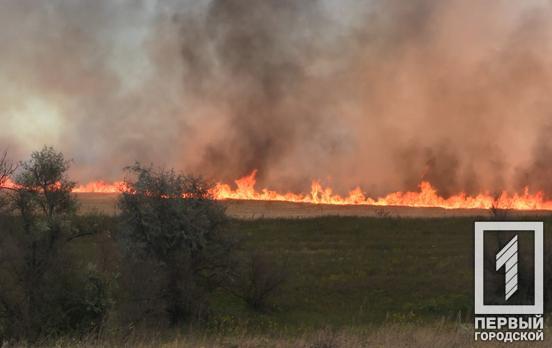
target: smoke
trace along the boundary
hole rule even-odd
[[[54,145],[74,160],[74,175],[78,180],[119,179],[122,167],[138,159],[205,175],[214,180],[231,180],[258,168],[261,185],[287,190],[306,190],[314,177],[343,191],[359,184],[371,194],[415,188],[420,180],[430,180],[444,195],[462,191],[517,189],[526,185],[552,192],[548,173],[552,172],[549,134],[552,105],[548,95],[551,85],[552,4],[542,1],[507,2],[403,0],[345,1],[320,0],[88,1],[21,1],[0,1],[0,145],[7,146],[14,157],[23,158],[44,144]]]

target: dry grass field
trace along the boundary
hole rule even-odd
[[[424,217],[428,218],[451,217],[488,216],[493,212],[483,209],[452,209],[436,208],[393,206],[337,205],[316,204],[269,201],[228,200],[223,202],[227,209],[227,213],[232,217],[242,219],[275,218],[308,218],[324,216],[349,216],[372,217]],[[99,212],[114,216],[117,212],[117,202],[118,194],[94,193],[77,193],[81,206],[81,212]],[[543,216],[551,213],[544,211],[509,211],[508,216]]]
[[[324,329],[292,337],[286,336],[269,336],[245,334],[228,335],[220,336],[200,333],[196,331],[169,333],[155,333],[149,334],[142,332],[138,335],[132,335],[123,339],[115,338],[70,340],[64,339],[45,344],[61,348],[78,346],[88,348],[134,347],[139,348],[161,347],[166,348],[227,348],[232,347],[249,348],[260,347],[283,348],[289,347],[300,348],[344,348],[383,347],[399,348],[430,347],[437,348],[490,347],[500,347],[505,344],[486,342],[474,343],[472,327],[465,325],[449,325],[451,324],[427,326],[397,325],[392,324],[361,330],[336,330]],[[508,347],[521,347],[550,346],[543,342],[527,342],[523,343],[509,343]]]

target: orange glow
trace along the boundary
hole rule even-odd
[[[306,194],[296,193],[282,193],[264,188],[259,190],[255,188],[257,171],[255,170],[248,175],[234,181],[235,186],[223,183],[217,183],[212,190],[213,196],[219,200],[240,200],[278,201],[317,204],[348,205],[398,206],[419,207],[438,207],[448,209],[488,209],[494,207],[500,209],[531,210],[552,210],[552,201],[545,200],[543,192],[530,193],[527,187],[520,193],[514,193],[502,192],[497,198],[488,192],[484,192],[474,196],[470,196],[462,192],[446,198],[440,196],[434,187],[428,182],[422,181],[419,186],[419,190],[414,192],[398,192],[390,193],[383,197],[375,198],[367,197],[359,187],[353,189],[345,196],[341,196],[332,192],[332,188],[323,186],[319,181],[314,180],[311,185],[310,193]],[[124,187],[124,183],[120,181],[112,183],[107,183],[103,181],[97,181],[75,187],[73,193],[120,193]],[[10,188],[15,188],[14,182],[8,181],[2,186]]]
[[[15,183],[8,178],[3,184],[2,182],[1,188],[12,189],[16,188],[16,187]]]
[[[124,186],[124,182],[120,181],[117,181],[110,184],[103,181],[96,181],[92,182],[82,185],[76,186],[73,190],[74,193],[119,193],[123,190]]]
[[[111,183],[107,183],[103,181],[96,181],[83,185],[79,185],[73,188],[72,192],[77,193],[119,193],[123,190],[124,182],[120,181],[115,182]],[[0,188],[11,189],[17,189],[18,185],[17,185],[12,181],[9,178]]]
[[[228,184],[218,183],[213,190],[214,196],[218,199],[281,201],[317,204],[352,205],[397,206],[422,207],[439,207],[447,209],[456,209],[460,208],[469,209],[488,209],[494,207],[500,209],[533,210],[552,210],[552,201],[545,201],[541,191],[531,195],[526,187],[522,193],[511,194],[503,192],[496,198],[489,193],[481,193],[475,196],[469,196],[464,193],[459,193],[448,198],[440,197],[435,188],[428,182],[422,181],[419,186],[419,191],[413,192],[395,192],[376,199],[367,197],[359,187],[351,190],[347,196],[341,196],[333,193],[331,188],[322,186],[319,181],[312,181],[310,194],[282,193],[266,189],[256,190],[256,170],[250,174],[235,181],[236,189],[231,188]]]

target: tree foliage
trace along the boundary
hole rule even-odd
[[[2,284],[0,291],[0,318],[4,335],[11,337],[25,337],[31,340],[44,335],[56,334],[75,329],[90,328],[97,326],[104,316],[108,305],[102,280],[91,268],[83,271],[68,250],[69,242],[81,236],[91,234],[90,230],[84,230],[75,222],[77,202],[71,191],[75,185],[67,176],[70,162],[65,160],[62,153],[57,153],[52,147],[45,147],[40,151],[34,152],[28,161],[20,163],[19,171],[15,177],[16,187],[9,198],[16,213],[3,220],[4,224],[0,238],[0,272]]]
[[[155,274],[149,274],[156,282],[145,300],[153,306],[162,308],[170,324],[176,324],[192,317],[204,315],[207,309],[206,294],[222,282],[231,267],[230,257],[233,244],[224,234],[227,219],[223,207],[211,197],[209,184],[200,178],[184,175],[171,170],[157,169],[136,164],[127,168],[126,189],[123,193],[119,203],[123,225],[123,244],[127,254],[140,264],[141,272],[130,272],[135,276],[142,273],[146,268],[143,263],[147,261]],[[144,303],[144,292],[133,295]],[[149,308],[151,312],[156,308]]]

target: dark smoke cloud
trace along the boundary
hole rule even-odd
[[[0,141],[16,157],[23,157],[44,143],[55,145],[75,160],[74,175],[80,180],[120,178],[122,166],[140,160],[203,174],[215,180],[230,180],[258,168],[261,183],[280,189],[306,190],[314,177],[343,191],[359,184],[371,194],[415,188],[420,180],[430,180],[443,194],[465,191],[515,189],[527,185],[552,192],[548,179],[551,172],[549,132],[551,105],[548,93],[552,80],[550,60],[552,28],[550,3],[542,1],[506,2],[457,1],[249,0],[171,1],[52,1],[0,1]]]
[[[320,97],[319,88],[309,91],[304,88],[316,78],[309,76],[308,67],[315,61],[320,50],[317,44],[324,19],[317,1],[272,0],[268,1],[245,0],[239,1],[213,1],[208,7],[206,17],[199,30],[192,27],[191,32],[201,43],[197,45],[197,40],[183,40],[183,59],[186,73],[184,77],[186,87],[215,107],[219,108],[225,120],[226,127],[205,148],[198,167],[211,173],[220,173],[227,180],[249,173],[253,169],[258,169],[261,175],[268,173],[270,167],[310,140],[304,138],[310,131],[316,134],[324,131],[319,126],[327,116],[316,99]],[[182,18],[184,38],[190,29],[186,18]],[[221,172],[221,166],[227,170]]]

